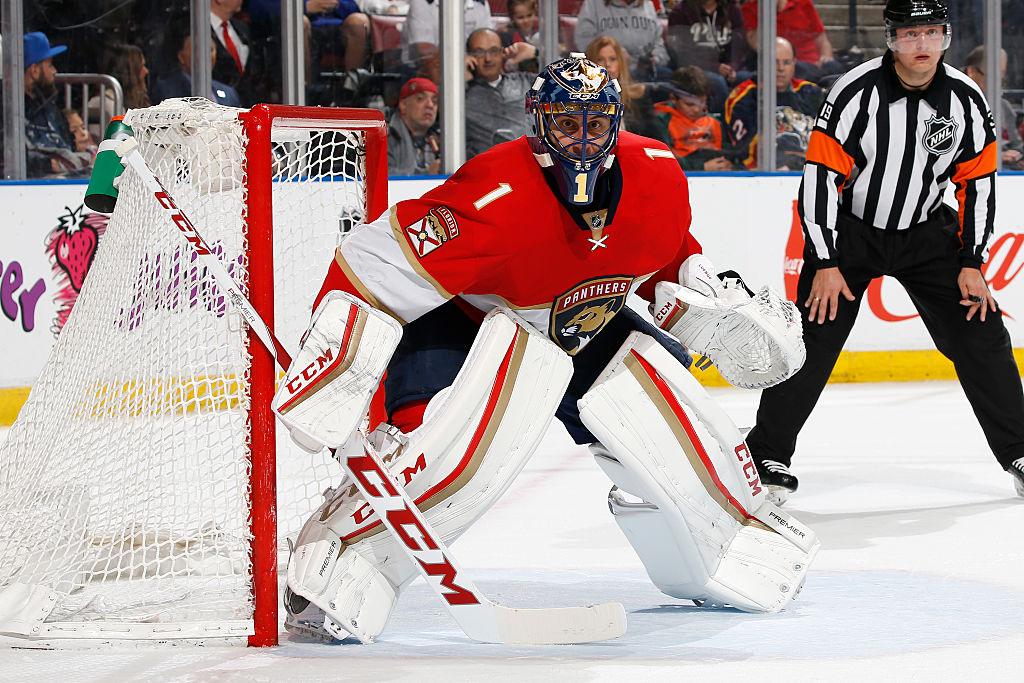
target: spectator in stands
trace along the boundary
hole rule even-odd
[[[504,71],[507,72],[519,70],[537,74],[540,69],[542,47],[540,43],[539,27],[536,0],[509,0],[508,7],[512,22],[499,34],[504,48],[503,56],[505,60]],[[559,55],[566,53],[566,47],[559,42]],[[529,39],[523,39],[524,34]]]
[[[606,35],[615,38],[630,57],[634,78],[641,81],[654,80],[666,80],[671,74],[668,68],[669,60],[663,39],[663,29],[659,21],[656,8],[652,0],[584,0],[579,12],[575,32],[575,44],[580,47],[585,46],[599,36]]]
[[[776,38],[776,99],[777,145],[776,166],[779,171],[802,170],[810,134],[824,98],[823,89],[808,81],[795,78],[795,58],[793,45],[784,38]],[[726,101],[725,119],[730,138],[735,148],[746,153],[741,162],[749,169],[757,169],[758,124],[757,81],[755,76],[737,86]]]
[[[468,81],[465,98],[466,134],[466,153],[468,158],[487,150],[496,144],[514,139],[526,134],[529,129],[529,120],[523,108],[523,102],[527,91],[531,88],[536,75],[525,72],[502,73],[504,60],[500,37],[493,29],[483,28],[471,32],[466,47],[466,77]]]
[[[347,72],[365,66],[369,60],[370,32],[370,19],[360,8],[355,0],[295,0],[304,2],[305,48],[306,65],[310,68],[310,76],[314,75],[320,65],[332,67],[339,66]],[[274,36],[274,42],[280,41],[281,0],[250,0],[247,9],[251,22],[269,36]]]
[[[500,33],[503,48],[517,42],[527,42],[535,45],[539,44],[539,20],[537,0],[508,0],[506,6],[510,22]]]
[[[98,146],[94,138],[88,130],[79,111],[70,108],[63,111],[64,116],[68,124],[69,130],[75,142],[75,151],[87,153],[94,159]]]
[[[430,79],[415,77],[406,82],[401,88],[397,110],[389,121],[388,152],[388,175],[437,175],[440,170],[440,156],[439,131],[436,125],[438,109],[438,88]]]
[[[56,103],[57,93],[55,78],[57,71],[52,61],[53,57],[66,51],[67,47],[63,45],[51,46],[46,35],[40,32],[32,32],[23,36],[25,111],[26,169],[28,178],[55,177],[87,177],[91,167],[91,155],[76,151],[75,142],[65,117]]]
[[[633,81],[628,64],[628,58],[618,42],[610,36],[601,36],[591,41],[586,48],[586,54],[589,59],[606,69],[611,77],[618,80],[620,86],[624,112],[622,120],[622,130],[661,140],[663,132],[654,115],[654,106],[648,86]]]
[[[735,165],[722,151],[722,131],[720,123],[706,112],[707,80],[703,70],[697,66],[679,67],[672,75],[669,100],[657,103],[655,107],[655,113],[664,131],[664,137],[684,169],[693,170],[722,171],[734,170]]]
[[[349,71],[365,66],[369,61],[370,29],[370,21],[368,16],[360,10],[355,0],[305,0],[305,14],[310,20],[312,33],[311,48],[313,66],[321,64],[327,56],[341,57],[340,61],[345,71]]]
[[[812,0],[777,0],[777,36],[788,39],[795,49],[797,63],[795,72],[797,77],[818,83],[827,76],[843,73],[843,66],[834,60],[833,48]],[[748,2],[742,5],[742,13],[745,25],[747,39],[750,46],[757,50],[758,2]]]
[[[952,36],[952,42],[944,57],[945,64],[965,64],[967,53],[984,40],[984,3],[977,0],[946,0],[950,22],[956,29]],[[1008,46],[1018,46],[1024,37],[1024,0],[1002,0],[1001,14],[1002,24],[1001,28],[1002,44]],[[1018,89],[1024,87],[1024,55],[1021,50],[1011,50],[1008,54],[1008,60],[1006,80],[1008,88]]]
[[[113,116],[124,114],[124,110],[150,106],[146,79],[148,72],[144,55],[141,49],[135,46],[121,43],[104,46],[100,60],[100,71],[116,78],[121,85],[123,94],[123,111],[115,111],[115,95],[109,88],[105,93],[106,105],[102,107],[100,98],[98,94],[89,99],[88,108],[91,134],[98,139],[102,138],[103,132],[109,120]]]
[[[403,52],[403,62],[418,75],[428,78],[436,83],[440,83],[439,18],[440,0],[410,0],[407,18],[403,29],[401,45]],[[481,28],[493,28],[489,3],[485,0],[465,0],[464,19],[464,31],[467,36]]]
[[[1004,170],[1024,170],[1024,145],[1017,126],[1017,117],[1012,106],[1005,98],[1001,98],[1000,105],[1001,133],[999,137],[1001,158]],[[969,52],[965,60],[965,72],[979,87],[984,92],[986,82],[985,65],[985,46],[976,47]],[[1001,78],[1005,78],[1007,67],[1007,56],[1006,51],[1002,49],[1001,62]]]
[[[539,61],[537,57],[540,45],[538,8],[536,0],[508,0],[507,6],[510,22],[508,26],[499,33],[503,47],[508,48],[517,44],[527,44],[534,48],[532,57],[506,60],[506,70],[514,70],[527,71],[535,73],[539,72]]]
[[[279,101],[280,97],[270,92],[264,66],[263,57],[260,50],[255,49],[248,25],[235,16],[241,11],[242,0],[210,0],[211,16],[211,31],[216,41],[216,60],[212,72],[212,78],[232,87],[238,92],[244,106],[251,106],[261,100],[268,101]]]
[[[675,65],[697,65],[704,69],[709,81],[709,111],[721,113],[730,88],[749,77],[751,72],[740,70],[750,51],[746,39],[742,13],[738,4],[732,0],[683,0],[669,13],[666,45]]]
[[[150,100],[154,103],[159,103],[165,99],[192,96],[191,77],[191,36],[188,24],[177,24],[168,32],[167,47],[174,52],[174,57],[180,67],[177,71],[157,80],[150,89]],[[211,83],[211,92],[208,97],[217,104],[236,107],[241,107],[241,100],[234,88],[214,79]],[[216,64],[216,46],[212,36],[210,40],[211,65]]]

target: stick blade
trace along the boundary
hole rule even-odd
[[[591,606],[537,609],[518,609],[495,605],[494,610],[500,642],[511,644],[575,644],[602,641],[620,637],[626,632],[626,614],[622,603],[610,602]]]

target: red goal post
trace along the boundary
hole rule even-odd
[[[312,119],[348,130],[362,130],[364,135],[366,166],[365,189],[366,221],[374,220],[387,209],[387,130],[380,111],[365,109],[344,109],[274,105],[260,105],[239,116],[248,139],[245,156],[250,179],[247,203],[250,231],[250,278],[273,278],[273,178],[271,140],[264,132],[276,125],[302,125]],[[254,350],[251,370],[253,387],[251,412],[252,456],[253,541],[252,550],[254,573],[258,578],[254,581],[255,633],[248,639],[251,646],[277,645],[279,599],[276,580],[278,551],[276,505],[276,421],[270,407],[273,398],[277,369],[273,359],[249,329],[249,347]],[[271,294],[258,290],[250,290],[250,300],[263,319],[274,329],[274,302]],[[261,246],[254,250],[254,241]]]

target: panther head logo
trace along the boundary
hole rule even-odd
[[[553,71],[562,85],[576,96],[587,99],[596,95],[608,84],[609,80],[607,72],[589,60],[579,59],[574,59],[563,69],[554,69]]]
[[[561,337],[569,339],[576,339],[578,343],[577,350],[582,348],[590,341],[594,334],[604,326],[616,312],[613,301],[606,301],[600,304],[586,306],[579,310],[558,330]]]
[[[634,278],[626,275],[607,275],[579,283],[558,296],[553,303],[548,329],[551,339],[570,355],[574,355],[584,348],[613,318],[624,306]]]

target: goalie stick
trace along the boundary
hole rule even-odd
[[[390,472],[364,433],[360,431],[364,454],[334,454],[389,531],[400,540],[399,544],[468,637],[482,642],[520,644],[570,644],[600,641],[620,637],[626,629],[625,611],[620,602],[578,607],[517,609],[496,604],[482,595],[404,489]],[[128,138],[114,149],[123,162],[135,171],[174,225],[184,236],[199,258],[281,367],[287,370],[292,358],[231,277],[227,270],[157,178],[141,154],[135,138]]]

